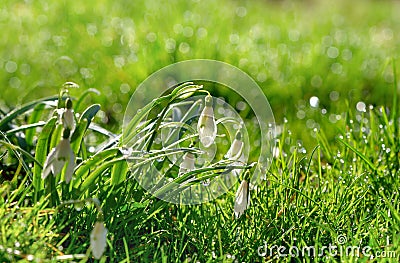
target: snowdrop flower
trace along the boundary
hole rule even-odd
[[[66,100],[66,105],[65,109],[60,109],[59,112],[64,129],[68,129],[71,131],[73,131],[75,129],[75,125],[74,112],[72,108],[72,102],[68,97]]]
[[[228,160],[235,161],[230,165],[235,166],[240,166],[244,164],[246,162],[243,150],[244,144],[242,140],[242,132],[238,131],[235,136],[235,138],[232,143],[230,148],[225,156]],[[232,171],[233,175],[238,176],[239,176],[242,171],[242,169],[233,169]]]
[[[234,207],[234,213],[236,218],[240,218],[240,217],[248,207],[250,202],[250,195],[248,186],[249,186],[247,181],[245,180],[243,180],[240,185],[236,193],[236,195]]]
[[[95,259],[100,259],[104,252],[106,247],[106,238],[108,230],[105,227],[103,222],[96,222],[92,231],[90,235],[90,245],[92,252],[93,255]]]
[[[67,164],[65,175],[65,180],[67,184],[71,181],[73,172],[75,167],[75,156],[70,144],[69,135],[70,132],[67,128],[64,132],[63,137],[57,146],[51,150],[44,164],[43,168],[42,179],[44,179],[52,172],[54,176],[60,173],[65,165]]]
[[[227,158],[230,160],[237,160],[241,157],[243,149],[243,146],[242,135],[240,131],[238,131],[235,136],[235,138],[232,143],[230,148],[225,156]]]
[[[195,169],[195,158],[193,154],[188,152],[184,154],[182,163],[180,165],[179,174],[183,174],[191,171]]]
[[[212,104],[213,104],[212,97],[211,95],[207,95],[205,98],[205,106],[200,116],[197,128],[199,135],[200,142],[207,148],[208,147],[213,143],[216,137],[217,133],[217,126],[215,121],[213,109]]]

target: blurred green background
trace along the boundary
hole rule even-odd
[[[89,87],[101,91],[100,95],[92,95],[87,99],[103,106],[98,118],[107,127],[115,131],[120,129],[124,111],[131,95],[139,84],[153,72],[174,62],[196,58],[216,59],[229,63],[245,71],[259,83],[269,100],[278,124],[283,123],[286,117],[290,130],[308,146],[312,147],[316,144],[310,136],[312,130],[322,126],[336,134],[331,126],[343,119],[343,113],[350,107],[361,111],[370,104],[390,106],[392,102],[394,77],[392,63],[398,57],[400,20],[400,3],[396,1],[235,1],[231,0],[211,1],[185,0],[163,1],[67,1],[16,1],[4,0],[0,7],[0,108],[6,111],[22,103],[44,96],[55,95],[64,81],[74,81],[82,87],[72,94],[77,96]]]

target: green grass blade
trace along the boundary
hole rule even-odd
[[[88,95],[92,93],[98,95],[100,95],[100,92],[96,89],[92,88],[88,88],[90,89],[85,90],[80,96],[76,103],[75,102],[75,107],[74,107],[76,112],[80,112],[84,109],[81,109],[81,105],[83,101]]]
[[[45,125],[47,123],[43,121],[39,121],[39,122],[34,123],[20,126],[11,130],[9,130],[5,133],[8,135],[14,134],[18,132],[25,131],[26,131],[26,141],[31,145],[33,144],[32,140],[35,129],[33,128],[41,127]],[[27,133],[31,133],[33,135],[30,135]],[[29,136],[29,138],[28,139],[28,134]]]
[[[35,152],[35,157],[38,162],[43,164],[45,162],[48,152],[48,146],[51,136],[56,124],[57,117],[52,117],[46,124],[43,128],[39,136]],[[35,163],[33,170],[33,184],[35,192],[35,197],[37,202],[39,196],[39,192],[44,189],[44,184],[41,178],[42,172],[42,167]]]
[[[38,103],[34,108],[29,118],[28,124],[32,124],[30,125],[36,124],[40,124],[44,122],[39,122],[39,121],[45,107],[45,104],[43,103]],[[28,129],[25,134],[25,137],[26,141],[29,145],[33,145],[33,138],[35,134],[36,129]]]
[[[95,169],[97,167],[102,163],[111,158],[116,156],[119,151],[119,149],[114,148],[112,149],[105,150],[95,155],[81,163],[78,167],[75,172],[75,177],[76,179],[75,184],[77,184],[81,182],[81,180],[84,180],[85,176],[91,169]]]
[[[98,104],[94,104],[87,108],[83,113],[79,120],[75,130],[72,136],[71,137],[71,146],[74,152],[78,153],[82,143],[84,135],[94,117],[100,109],[100,105]]]
[[[127,172],[128,172],[128,165],[126,161],[122,161],[113,165],[112,169],[111,170],[111,184],[113,185],[117,185],[125,181]]]
[[[121,161],[126,162],[125,158],[121,158],[117,159],[114,159],[106,162],[101,165],[92,172],[83,182],[79,187],[79,191],[82,193],[86,191],[89,187],[93,185],[95,181],[102,173],[113,165]]]
[[[343,140],[339,138],[336,139],[343,144],[352,151],[364,161],[369,167],[375,171],[377,170],[376,166],[363,154],[355,148]]]
[[[58,96],[54,97],[53,95],[53,97],[49,97],[37,100],[34,101],[23,105],[15,109],[7,114],[4,118],[0,120],[0,131],[4,131],[7,129],[7,125],[14,119],[18,116],[25,113],[29,110],[33,108],[37,105],[45,101],[54,101],[58,99]]]

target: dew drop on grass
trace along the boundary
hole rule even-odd
[[[356,109],[360,112],[366,112],[366,104],[364,102],[360,101],[356,104]]]
[[[79,203],[75,203],[74,206],[74,207],[77,211],[81,211],[83,209],[84,205],[84,203],[80,202]]]
[[[18,66],[16,62],[12,61],[7,61],[5,65],[5,70],[9,73],[14,73],[18,68]]]
[[[245,7],[241,6],[239,7],[237,7],[236,10],[236,15],[240,17],[245,17],[247,14],[247,9]]]
[[[311,107],[316,108],[319,106],[319,98],[315,96],[312,96],[309,101]]]

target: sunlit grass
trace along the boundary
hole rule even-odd
[[[99,103],[101,108],[92,121],[97,124],[86,136],[87,152],[80,152],[79,163],[87,159],[101,142],[115,139],[120,130],[124,110],[135,87],[153,72],[174,62],[195,58],[206,58],[224,61],[241,68],[257,81],[267,96],[277,120],[276,152],[265,181],[252,190],[250,207],[240,219],[234,219],[233,208],[237,185],[227,193],[213,202],[195,206],[173,205],[150,196],[133,179],[121,184],[115,174],[124,168],[103,169],[93,184],[84,185],[85,194],[62,185],[57,186],[64,199],[56,201],[46,189],[36,195],[33,180],[28,171],[37,165],[32,159],[40,132],[19,126],[49,120],[51,112],[43,106],[36,107],[26,115],[12,120],[12,125],[1,127],[0,198],[0,261],[31,261],[54,262],[65,260],[92,262],[89,237],[99,214],[91,203],[60,205],[60,201],[96,197],[100,200],[108,233],[107,248],[102,260],[113,262],[275,262],[280,259],[289,262],[355,262],[382,261],[376,256],[383,251],[396,253],[387,262],[398,262],[400,254],[399,158],[400,144],[396,74],[399,39],[399,4],[392,1],[178,1],[161,2],[153,1],[83,2],[75,1],[6,1],[0,8],[0,24],[2,31],[0,42],[0,119],[17,105],[58,93],[61,82],[74,81],[82,86],[73,93],[78,98],[90,88],[98,89],[85,94],[76,111],[82,113],[91,103]],[[337,243],[339,235],[347,238],[346,246],[371,247],[371,258],[362,255],[344,256],[331,256],[327,253],[317,257],[279,257],[277,249],[270,255],[260,256],[258,252],[264,245],[289,247],[324,246]],[[89,163],[95,168],[119,154],[111,151]],[[100,126],[109,129],[114,133],[95,132]],[[24,133],[25,146],[18,137],[20,132]],[[50,98],[46,107],[53,107],[54,98]],[[89,174],[80,169],[83,178]],[[74,189],[83,189],[78,183]]]

